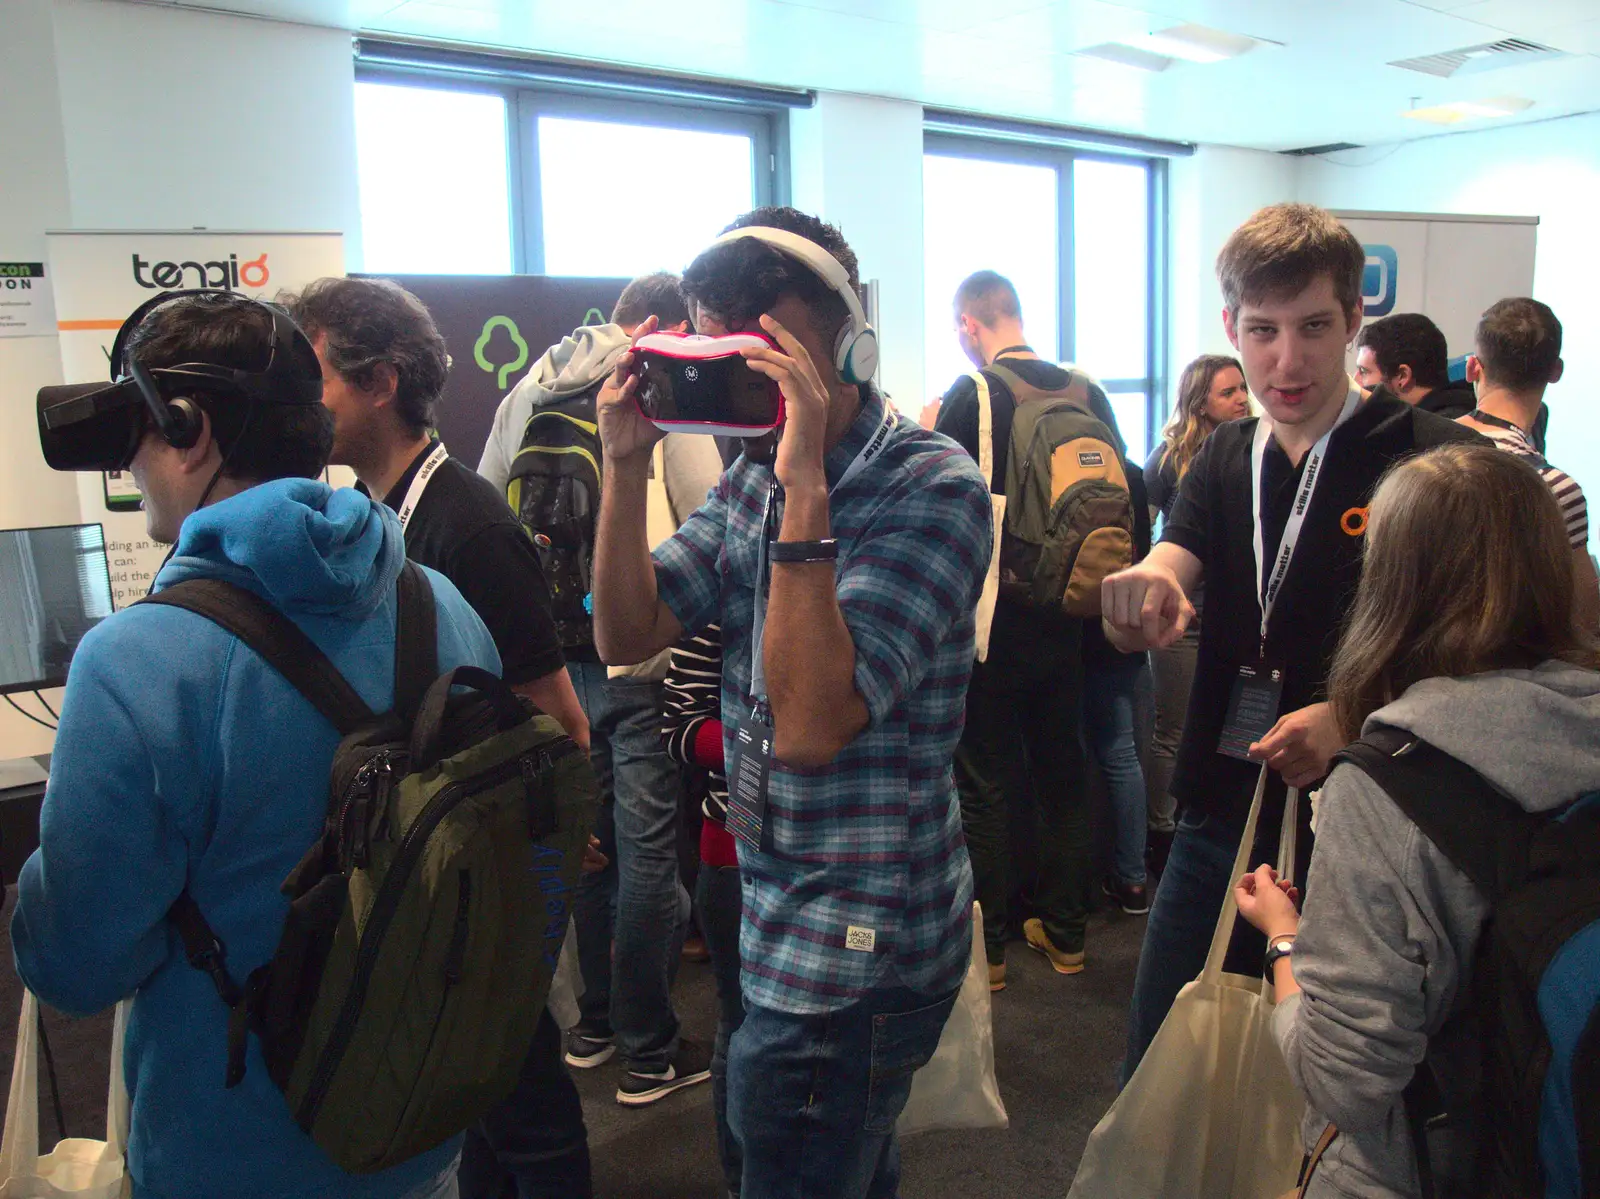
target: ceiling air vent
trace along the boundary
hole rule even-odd
[[[1362,148],[1359,144],[1344,142],[1326,144],[1279,151],[1280,153],[1291,156],[1312,156],[1335,152]]]
[[[1395,61],[1387,65],[1445,78],[1569,57],[1567,53],[1555,48],[1516,38],[1508,39],[1425,56]]]

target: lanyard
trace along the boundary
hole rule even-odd
[[[1333,432],[1350,418],[1360,403],[1362,392],[1353,381],[1349,381],[1349,389],[1344,405],[1335,422],[1306,455],[1300,484],[1280,541],[1270,579],[1263,581],[1265,566],[1264,536],[1261,510],[1263,469],[1266,444],[1273,431],[1273,424],[1265,412],[1259,417],[1253,440],[1251,456],[1252,480],[1252,509],[1257,591],[1262,613],[1260,630],[1261,646],[1264,654],[1270,617],[1302,531],[1307,511],[1321,474],[1321,469]]]
[[[446,448],[442,443],[435,446],[425,459],[408,489],[398,513],[399,521],[403,534],[432,476],[438,468],[448,457]]]
[[[775,478],[770,485],[764,510],[757,562],[756,584],[754,590],[751,683],[750,692],[758,707],[765,707],[766,698],[763,652],[765,615],[769,571],[768,547],[773,531],[778,485]],[[897,421],[897,412],[886,400],[885,418],[873,435],[847,466],[835,485],[829,489],[830,496],[845,486],[864,470],[882,452]]]

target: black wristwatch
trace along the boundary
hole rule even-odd
[[[1270,979],[1273,973],[1273,968],[1278,960],[1292,955],[1295,938],[1295,934],[1289,934],[1270,939],[1264,960],[1264,975]]]
[[[772,543],[769,549],[769,560],[774,563],[806,563],[832,561],[836,560],[838,555],[838,546],[837,539],[830,539],[803,541],[779,541]]]

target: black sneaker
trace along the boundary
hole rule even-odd
[[[568,1033],[565,1060],[569,1066],[580,1069],[596,1068],[609,1061],[615,1054],[614,1034],[610,1031],[580,1024]]]
[[[624,1075],[617,1091],[617,1103],[627,1106],[644,1106],[656,1102],[677,1090],[707,1081],[710,1077],[711,1054],[708,1048],[687,1038],[682,1038],[676,1054],[665,1070],[660,1072],[645,1072],[629,1069]]]
[[[1102,881],[1102,892],[1125,912],[1130,915],[1143,915],[1148,913],[1150,907],[1147,888],[1142,884],[1129,884],[1113,876],[1109,876]]]

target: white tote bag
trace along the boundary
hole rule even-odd
[[[915,1073],[908,1101],[897,1121],[897,1132],[902,1136],[933,1129],[1007,1128],[1009,1120],[999,1093],[994,1068],[994,1045],[981,907],[974,902],[972,925],[972,952],[967,972],[955,1005],[945,1025],[933,1058]]]
[[[1303,1156],[1300,1129],[1305,1104],[1290,1077],[1272,1032],[1272,988],[1261,977],[1224,974],[1222,967],[1237,913],[1232,884],[1255,864],[1249,862],[1267,779],[1263,767],[1205,968],[1199,978],[1184,987],[1127,1086],[1091,1134],[1068,1199],[1275,1199],[1295,1186]],[[1289,789],[1279,854],[1280,871],[1293,870],[1298,793]]]
[[[987,380],[980,370],[969,373],[977,389],[979,424],[978,440],[979,452],[979,465],[986,487],[991,488],[992,538],[991,555],[975,614],[975,640],[977,661],[986,662],[998,592],[1000,555],[1007,496],[992,494],[994,468],[992,400]]]
[[[0,1199],[117,1199],[131,1193],[131,1181],[126,1171],[125,1152],[129,1123],[129,1099],[124,1082],[123,1052],[128,1000],[118,1003],[114,1016],[105,1141],[69,1137],[59,1142],[51,1153],[39,1156],[38,1129],[38,1003],[31,991],[25,991],[17,1036],[15,1058],[0,1153]]]

